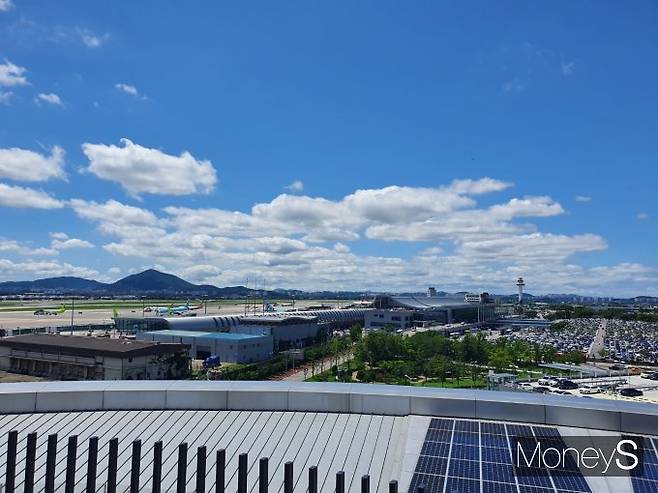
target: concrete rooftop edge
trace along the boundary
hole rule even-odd
[[[226,410],[322,412],[376,414],[399,416],[414,415],[505,421],[575,427],[629,433],[655,435],[658,429],[658,405],[610,400],[525,393],[360,384],[279,382],[261,381],[83,381],[75,382],[0,383],[0,414],[108,410]]]

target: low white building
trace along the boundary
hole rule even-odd
[[[210,356],[219,356],[221,363],[251,363],[271,358],[273,354],[273,339],[271,335],[239,333],[165,330],[149,332],[142,332],[137,334],[137,338],[142,341],[155,341],[165,343],[174,343],[185,344],[190,347],[190,356],[195,359],[204,359]]]

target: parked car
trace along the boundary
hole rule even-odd
[[[578,391],[582,394],[595,394],[603,392],[601,391],[603,390],[599,387],[581,387]]]
[[[643,395],[643,393],[641,390],[633,388],[624,388],[619,391],[620,396],[621,395],[627,397],[638,397]]]
[[[570,380],[566,379],[563,380],[562,380],[558,383],[557,387],[562,390],[574,390],[578,388],[578,384]]]
[[[550,392],[550,389],[548,387],[540,385],[533,388],[533,391],[536,392],[541,393],[545,393]]]

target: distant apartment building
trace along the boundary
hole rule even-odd
[[[4,338],[0,339],[0,368],[8,371],[60,380],[120,380],[173,379],[186,377],[189,372],[189,347],[183,344],[163,344],[152,342],[84,336],[72,336],[41,334],[31,334]]]

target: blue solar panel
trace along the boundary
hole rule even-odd
[[[415,471],[421,474],[444,475],[446,474],[448,459],[441,457],[436,457],[420,456],[418,461],[416,467]]]
[[[482,459],[483,461],[499,463],[512,464],[512,461],[509,449],[498,448],[482,447]]]
[[[429,428],[434,429],[443,429],[452,430],[453,426],[454,420],[448,419],[433,418],[430,423]]]
[[[526,437],[520,444],[531,456],[539,438],[546,447],[553,445],[561,449],[565,444],[556,427],[548,427],[480,422],[473,420],[437,419],[432,420],[427,432],[410,486],[409,493],[415,493],[420,484],[424,484],[426,493],[556,493],[591,493],[589,486],[573,459],[568,457],[563,468],[549,470],[539,468],[514,468],[510,445],[516,447],[515,438]],[[632,478],[640,493],[658,493],[658,464],[648,463],[642,477]],[[646,457],[658,460],[651,441],[646,441]],[[655,477],[656,481],[648,480]]]
[[[547,488],[531,486],[523,485],[519,485],[519,492],[522,493],[554,493],[554,490],[551,488]]]
[[[486,481],[482,481],[482,493],[517,493],[517,487],[515,483],[502,483]]]
[[[585,492],[587,493],[591,491],[584,477],[580,474],[576,475],[571,471],[553,471],[549,472],[557,489],[579,492]]]
[[[453,444],[451,455],[451,457],[457,459],[480,460],[480,450],[478,447],[466,446],[468,445]]]
[[[506,437],[499,435],[495,435],[481,434],[481,442],[482,446],[490,447],[503,448],[508,449],[508,442]]]
[[[429,429],[426,436],[425,441],[445,442],[450,443],[452,435],[452,432],[448,430],[433,429]]]
[[[479,434],[475,433],[459,432],[455,432],[453,436],[453,443],[474,446],[480,446],[479,439]]]
[[[515,482],[515,474],[513,465],[482,462],[482,470],[483,480],[503,482],[507,482],[511,483]]]
[[[508,435],[511,436],[523,437],[534,436],[531,427],[524,425],[508,424],[506,426]]]
[[[480,479],[480,465],[479,461],[473,461],[457,459],[452,459],[451,457],[448,469],[448,476],[472,479]]]
[[[448,443],[429,442],[425,442],[422,447],[421,451],[421,455],[424,455],[438,457],[448,457],[450,448],[450,444]]]
[[[546,470],[537,468],[518,467],[516,470],[518,484],[549,488],[553,488],[550,477]]]
[[[409,493],[415,493],[420,485],[424,485],[426,493],[443,493],[443,490],[445,478],[441,476],[426,475],[420,474],[414,474],[409,489]]]
[[[447,479],[446,490],[445,488],[446,493],[480,493],[480,482],[476,480],[459,478],[449,477]]]
[[[455,423],[455,431],[469,432],[473,433],[477,433],[479,429],[478,423],[474,421],[470,421],[456,420]]]
[[[501,435],[505,436],[506,434],[504,425],[500,423],[496,423],[483,422],[481,425],[481,433],[488,434],[494,434]]]

